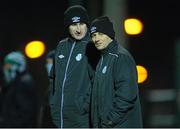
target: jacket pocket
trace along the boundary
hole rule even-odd
[[[81,115],[83,115],[89,112],[89,105],[86,101],[85,97],[81,95],[82,96],[76,97],[75,102],[76,105]]]

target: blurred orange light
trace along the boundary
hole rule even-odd
[[[27,56],[27,57],[32,58],[37,58],[43,55],[45,51],[45,46],[43,42],[39,41],[31,41],[33,42],[28,43],[25,48],[25,52]]]
[[[145,67],[138,65],[135,67],[137,68],[138,76],[138,83],[142,83],[147,79],[148,75],[148,73]]]
[[[138,19],[132,18],[128,18],[130,19],[126,19],[124,23],[124,27],[127,34],[132,35],[136,35],[141,33],[143,29],[143,25],[141,21]]]

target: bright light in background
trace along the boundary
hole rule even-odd
[[[126,19],[124,22],[124,27],[127,34],[132,35],[136,35],[141,33],[143,29],[143,25],[141,21],[137,19],[133,18],[128,18],[130,19]]]
[[[142,83],[147,79],[148,75],[148,73],[145,67],[138,65],[135,67],[137,68],[138,76],[138,83]]]
[[[43,42],[39,41],[32,41],[28,43],[25,48],[25,52],[27,56],[27,57],[32,58],[37,58],[43,55],[45,51],[45,46]]]

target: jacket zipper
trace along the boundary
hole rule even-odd
[[[102,56],[99,69],[100,70],[102,66],[103,62],[103,54]]]
[[[63,111],[64,97],[64,88],[67,76],[67,72],[69,64],[73,50],[76,42],[74,42],[71,48],[70,55],[69,55],[66,67],[63,81],[62,87],[61,100],[61,109],[60,107],[61,111],[60,110],[61,115],[60,113],[61,119],[61,128],[63,128]]]
[[[101,119],[100,116],[99,109],[99,105],[97,103],[97,111],[98,109],[97,113],[99,121],[98,119],[98,127],[100,127],[100,125],[99,125],[101,122],[99,120]],[[103,64],[103,55],[101,55],[100,65],[98,69],[99,74],[101,72],[101,68]],[[96,95],[97,98],[96,103],[99,97],[99,94]],[[98,88],[99,90],[99,87]]]

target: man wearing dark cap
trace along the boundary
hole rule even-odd
[[[48,75],[50,75],[50,71],[52,67],[54,58],[55,52],[56,51],[52,50],[48,52],[46,56],[46,60],[45,64],[46,70]]]
[[[51,97],[50,101],[51,113],[53,121],[56,126],[60,128],[90,128],[89,98],[90,99],[89,92],[91,85],[91,72],[89,68],[88,61],[86,55],[85,56],[86,47],[90,38],[88,31],[89,21],[88,15],[85,8],[79,5],[75,5],[70,7],[65,11],[64,16],[64,24],[67,29],[68,33],[68,37],[64,39],[59,42],[55,52],[55,61],[51,70],[50,77],[50,81],[51,85],[50,88],[50,97]]]
[[[37,102],[38,99],[34,80],[30,73],[28,71],[26,59],[24,55],[21,52],[17,51],[13,51],[5,56],[4,61],[3,70],[5,78],[5,82],[4,87],[5,88],[2,107],[2,118],[0,122],[0,127],[9,128],[24,128],[37,127],[37,112],[38,106]]]
[[[141,109],[138,92],[137,76],[136,65],[134,60],[130,53],[122,47],[120,45],[115,39],[115,34],[112,23],[107,16],[103,16],[94,20],[91,25],[91,36],[96,48],[101,52],[101,58],[96,68],[96,73],[93,86],[92,93],[91,117],[92,123],[94,128],[132,128],[136,127],[138,128],[142,127]]]

